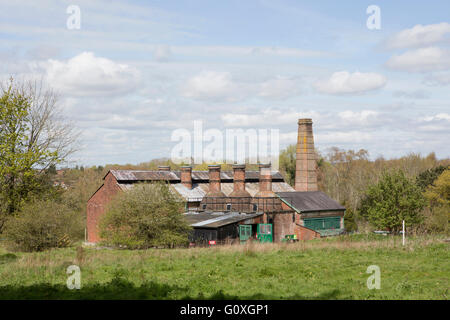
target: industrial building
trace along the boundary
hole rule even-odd
[[[100,241],[98,227],[100,217],[104,214],[106,206],[117,193],[129,190],[137,182],[167,181],[174,192],[178,193],[185,201],[185,217],[193,229],[190,240],[194,244],[246,242],[249,238],[265,242],[280,242],[287,238],[305,240],[338,234],[344,231],[344,217],[345,208],[322,192],[318,191],[317,176],[317,166],[311,119],[299,119],[298,124],[298,136],[296,152],[295,188],[285,182],[282,174],[271,170],[270,164],[259,164],[259,171],[248,171],[243,163],[232,165],[233,171],[221,171],[221,165],[209,165],[207,171],[193,171],[191,166],[181,167],[179,171],[173,171],[167,166],[162,166],[153,171],[125,170],[111,170],[105,175],[103,184],[87,202],[87,240],[94,243]]]

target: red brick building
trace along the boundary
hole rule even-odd
[[[343,217],[345,208],[322,192],[318,191],[315,154],[311,119],[300,119],[296,155],[295,189],[285,182],[280,173],[271,171],[270,165],[260,165],[259,171],[245,171],[245,165],[233,165],[233,172],[221,171],[220,165],[209,166],[208,171],[193,171],[190,166],[183,167],[178,171],[173,171],[165,165],[154,171],[124,170],[110,170],[104,178],[104,183],[87,202],[87,240],[94,243],[100,240],[98,230],[99,219],[104,213],[107,205],[118,192],[127,191],[137,182],[167,181],[172,189],[184,198],[186,205],[186,217],[196,231],[197,235],[207,236],[209,240],[221,240],[237,238],[237,225],[242,224],[255,225],[259,223],[269,223],[273,225],[273,240],[278,243],[287,235],[295,235],[302,240],[337,234],[343,231],[344,226]]]

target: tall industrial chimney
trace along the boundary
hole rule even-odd
[[[312,126],[312,119],[298,119],[298,138],[296,152],[296,163],[295,186],[295,191],[318,191],[316,165],[317,167]]]

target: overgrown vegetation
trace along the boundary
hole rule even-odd
[[[100,250],[85,248],[82,255],[76,248],[55,249],[38,253],[7,253],[0,248],[0,297],[4,299],[212,299],[436,299],[449,300],[449,276],[450,270],[448,244],[435,237],[408,237],[406,247],[401,246],[401,237],[389,237],[366,235],[356,235],[287,244],[258,244],[186,249]],[[81,271],[81,290],[69,290],[66,286],[68,265],[79,264]],[[369,290],[366,285],[369,275],[366,271],[369,265],[379,265],[381,272],[381,290]]]
[[[79,214],[69,208],[63,203],[52,200],[34,200],[25,204],[15,216],[11,216],[6,222],[4,229],[4,234],[8,240],[13,249],[23,251],[42,251],[51,248],[62,247],[66,247],[83,237],[84,225],[79,217]]]
[[[138,249],[153,247],[173,247],[181,245],[186,245],[188,240],[188,234],[191,229],[183,217],[184,203],[178,195],[171,191],[168,184],[164,183],[135,184],[132,189],[115,197],[111,203],[100,224],[101,236],[107,244],[126,247],[132,249]]]

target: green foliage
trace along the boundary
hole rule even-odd
[[[346,210],[344,217],[344,222],[345,230],[348,232],[352,232],[357,231],[358,227],[356,221],[356,219],[355,214],[351,208],[350,208]]]
[[[37,137],[45,131],[47,123],[41,122],[42,127],[36,128],[36,114],[32,113],[33,101],[32,94],[28,94],[23,88],[14,84],[12,79],[6,88],[2,89],[0,94],[0,198],[3,203],[0,207],[0,232],[7,217],[19,209],[27,201],[44,190],[48,192],[48,186],[43,181],[43,171],[38,169],[56,163],[61,160],[60,155],[55,151],[50,143],[45,143]]]
[[[374,227],[391,231],[397,231],[401,230],[403,219],[407,226],[415,226],[422,222],[423,218],[421,211],[426,203],[419,187],[400,170],[396,170],[391,173],[384,173],[379,182],[369,187],[362,202],[360,212]]]
[[[171,247],[179,245],[183,245],[187,243],[188,235],[191,229],[185,220],[182,214],[184,208],[184,204],[178,196],[170,190],[169,185],[165,183],[152,183],[150,184],[141,184],[135,185],[132,189],[117,196],[111,203],[108,210],[101,220],[100,226],[101,236],[107,244],[136,249],[157,246]]]
[[[450,169],[446,169],[433,183],[428,186],[424,193],[424,195],[428,203],[428,207],[425,213],[426,215],[426,227],[432,231],[444,232],[449,233],[450,215]]]
[[[280,171],[282,172],[287,183],[293,186],[295,182],[296,159],[296,145],[294,145],[296,144],[290,145],[285,149],[280,152],[279,159],[279,163]]]
[[[416,184],[423,190],[425,190],[428,186],[432,185],[435,180],[441,175],[444,170],[448,169],[448,165],[447,167],[442,165],[436,167],[428,169],[422,172],[417,176],[416,180]]]
[[[14,249],[22,251],[42,251],[51,248],[68,246],[74,241],[79,239],[84,230],[84,225],[79,214],[71,210],[66,206],[53,200],[34,200],[25,204],[18,214],[7,219],[4,229],[4,234]]]

